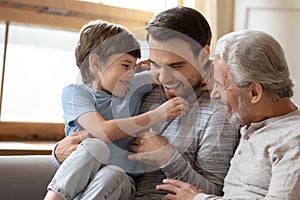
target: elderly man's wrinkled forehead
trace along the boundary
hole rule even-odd
[[[214,75],[215,81],[219,82],[220,83],[224,84],[224,81],[227,81],[230,73],[229,66],[223,62],[220,58],[221,57],[215,57],[214,60]]]

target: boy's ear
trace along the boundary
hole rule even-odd
[[[94,54],[91,54],[89,57],[89,64],[91,71],[95,73],[95,72],[99,71],[100,66],[99,59],[98,55]]]

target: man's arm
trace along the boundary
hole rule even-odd
[[[265,199],[274,199],[272,198],[281,199],[298,199],[300,196],[300,151],[300,146],[299,129],[295,128],[293,132],[289,132],[287,136],[279,142],[276,148],[270,150],[271,154],[269,159],[272,160],[272,164],[270,184]]]
[[[230,161],[233,156],[238,143],[238,138],[239,138],[237,129],[225,120],[225,112],[221,109],[216,109],[214,113],[212,113],[203,130],[198,130],[201,136],[197,142],[197,149],[195,149],[196,153],[194,158],[189,157],[189,158],[184,157],[179,153],[177,152],[169,163],[162,168],[168,178],[174,178],[191,184],[209,194],[222,195],[223,189],[224,179],[228,171],[230,165]]]
[[[203,189],[208,193],[217,194],[221,194],[222,192],[223,184],[222,180],[218,181],[222,183],[218,184],[211,179],[205,177],[194,169],[189,162],[184,159],[168,142],[164,137],[158,134],[154,134],[153,132],[148,132],[141,138],[137,138],[133,139],[133,145],[131,145],[130,150],[136,153],[129,155],[129,159],[133,160],[137,160],[147,164],[156,166],[162,169],[165,173],[168,178],[172,178],[188,182]]]
[[[141,161],[148,164],[159,166],[164,172],[168,178],[173,178],[187,182],[203,190],[207,193],[221,195],[222,191],[224,178],[229,167],[230,160],[233,155],[238,142],[238,133],[236,129],[228,123],[224,123],[224,119],[220,113],[215,113],[210,118],[202,133],[197,133],[203,136],[198,142],[198,148],[197,146],[195,157],[185,158],[170,145],[163,136],[159,135],[158,134],[142,138],[137,138],[133,140],[134,145],[131,146],[131,150],[139,153],[130,155],[129,159]]]

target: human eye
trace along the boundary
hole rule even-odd
[[[177,64],[170,66],[174,69],[180,69],[182,66],[182,64]]]
[[[130,63],[123,63],[122,65],[125,70],[130,70],[134,68],[134,64]]]
[[[123,64],[121,65],[125,68],[129,68],[129,64]]]
[[[179,61],[180,62],[176,62],[168,65],[170,67],[175,70],[179,70],[184,67],[184,66],[186,63],[187,62],[183,62]]]

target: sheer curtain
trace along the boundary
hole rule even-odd
[[[211,53],[213,53],[217,40],[219,37],[226,33],[233,31],[234,8],[234,0],[197,0],[194,5],[196,9],[202,13],[205,16],[208,21],[210,25],[212,30],[212,34]]]

